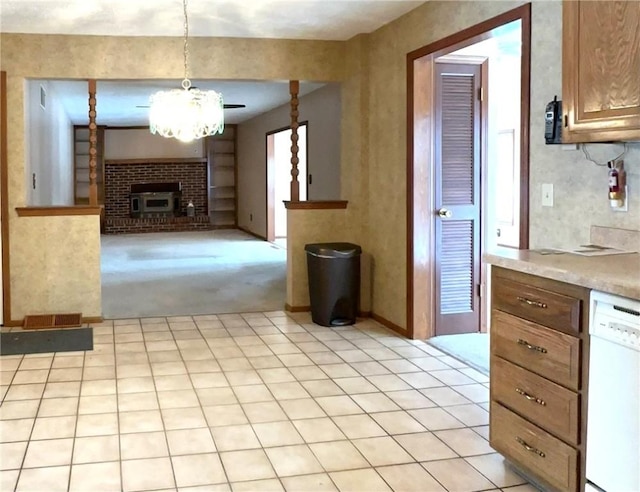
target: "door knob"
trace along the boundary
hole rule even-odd
[[[451,218],[452,216],[452,211],[445,208],[442,208],[438,210],[438,215],[442,218]]]

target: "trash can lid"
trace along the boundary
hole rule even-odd
[[[336,243],[318,243],[305,245],[305,251],[310,254],[316,256],[328,258],[349,258],[360,255],[362,251],[361,247],[355,244],[342,242],[338,242]]]

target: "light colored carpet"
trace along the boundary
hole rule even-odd
[[[282,310],[286,299],[286,250],[237,230],[217,230],[213,231],[175,233],[158,233],[102,236],[102,254],[101,259],[103,316],[110,319],[121,318],[210,314],[237,312]]]
[[[443,335],[434,337],[427,340],[429,344],[484,373],[489,375],[489,334],[485,333],[471,333],[469,334]]]

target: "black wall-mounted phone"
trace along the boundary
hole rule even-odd
[[[562,143],[562,101],[557,100],[557,96],[555,96],[553,101],[549,102],[546,107],[545,116],[545,144],[558,144]]]

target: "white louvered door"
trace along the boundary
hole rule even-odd
[[[480,328],[480,299],[479,295],[480,273],[480,157],[481,107],[479,95],[481,84],[481,65],[436,63],[435,118],[435,163],[436,245],[436,279],[435,283],[436,307],[436,335],[443,335],[478,332]]]

